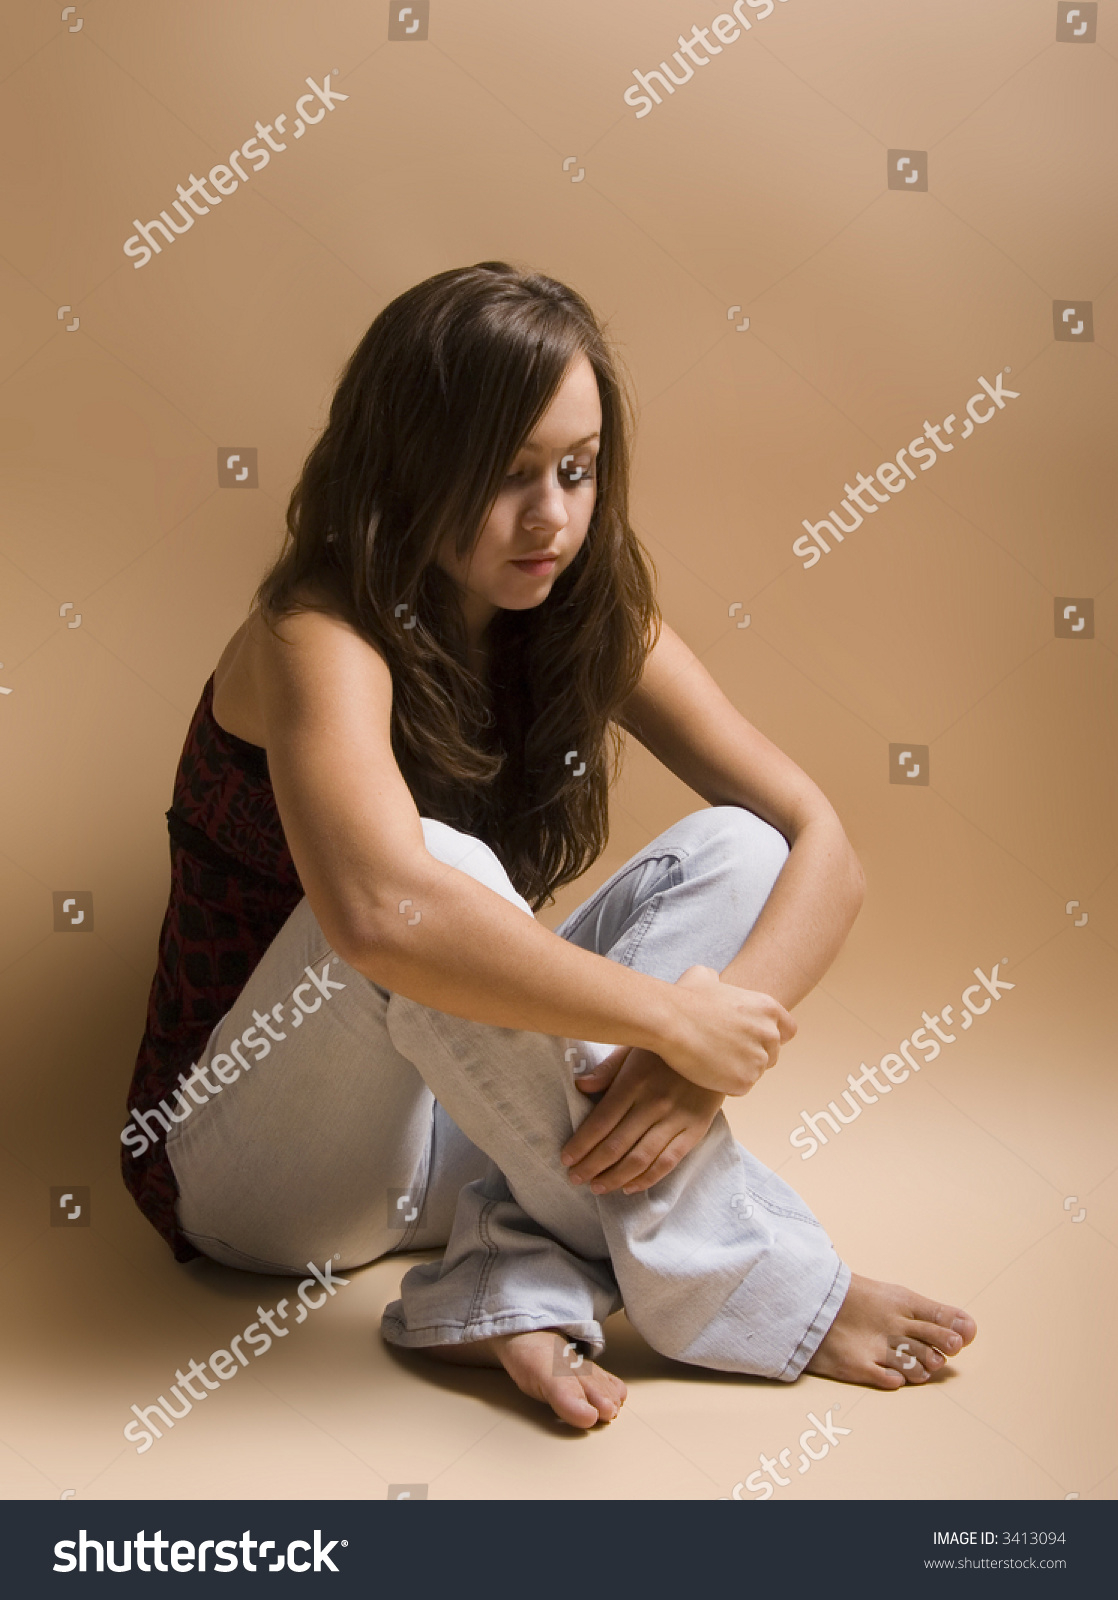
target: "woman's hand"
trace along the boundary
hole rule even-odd
[[[672,1042],[673,1065],[652,1050],[622,1045],[615,1048],[596,1069],[575,1079],[581,1091],[603,1097],[563,1147],[561,1157],[573,1180],[588,1181],[594,1193],[645,1191],[667,1174],[705,1135],[726,1094],[744,1095],[777,1059],[781,1045],[794,1036],[798,1026],[784,1006],[770,995],[722,983],[716,970],[698,964],[686,970],[675,985],[688,996],[681,1009],[686,1025],[685,1037]]]
[[[605,1093],[565,1145],[560,1155],[573,1181],[589,1182],[593,1193],[612,1192],[623,1187],[625,1194],[646,1190],[667,1174],[706,1134],[725,1096],[688,1081],[652,1051],[622,1045],[613,1050],[595,1069],[576,1078],[577,1087],[589,1094]]]
[[[799,1027],[789,1012],[774,996],[720,981],[716,970],[697,964],[685,971],[676,983],[677,1002],[676,1021],[672,1038],[660,1044],[659,1053],[678,1073],[700,1087],[737,1097],[748,1092],[768,1068],[775,1065],[781,1046],[794,1037]]]

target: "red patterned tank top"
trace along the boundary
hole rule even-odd
[[[236,1000],[265,951],[303,895],[275,804],[265,750],[228,733],[214,721],[212,673],[191,721],[174,780],[172,804],[168,816],[172,885],[159,939],[157,965],[150,992],[146,1022],[127,1102],[130,1121],[122,1136],[121,1158],[124,1181],[140,1208],[170,1246],[179,1262],[200,1254],[180,1232],[176,1214],[177,1188],[161,1130],[174,1124],[163,1113],[175,1106],[180,1074],[188,1075],[216,1026]]]

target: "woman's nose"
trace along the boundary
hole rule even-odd
[[[562,486],[556,478],[549,478],[540,485],[532,499],[530,515],[538,521],[542,521],[557,529],[564,527],[569,520]]]

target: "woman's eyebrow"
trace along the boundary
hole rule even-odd
[[[600,432],[596,431],[563,448],[567,451],[573,450],[600,437]],[[539,443],[529,440],[522,446],[522,450],[536,452],[544,448]]]

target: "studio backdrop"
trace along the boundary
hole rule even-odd
[[[2,19],[3,240],[0,246],[0,983],[6,1372],[20,1374],[0,1431],[0,1485],[9,1497],[381,1497],[403,1483],[430,1497],[1112,1497],[1118,1487],[1114,1376],[1104,1339],[1118,1312],[1114,1017],[1118,945],[1116,428],[1118,387],[1118,7],[1113,0],[741,0],[723,12],[701,0],[382,0],[12,3]],[[169,883],[165,809],[188,722],[203,686],[281,543],[286,505],[348,354],[383,305],[434,272],[495,259],[542,271],[579,289],[607,326],[638,402],[631,518],[656,568],[662,610],[736,707],[808,773],[834,806],[866,871],[866,903],[836,962],[796,1012],[799,1034],[752,1094],[726,1103],[735,1134],[804,1196],[854,1270],[966,1305],[981,1331],[947,1382],[897,1396],[812,1380],[790,1387],[687,1370],[655,1356],[615,1317],[610,1350],[631,1388],[622,1423],[567,1450],[500,1373],[436,1373],[388,1354],[376,1327],[412,1256],[381,1261],[140,1457],[122,1434],[131,1414],[284,1289],[204,1262],[178,1267],[120,1183],[120,1133]],[[701,801],[630,739],[607,852],[541,916],[552,928],[622,862]],[[831,1447],[782,1482],[755,1474],[803,1432],[807,1411],[831,1416]]]

